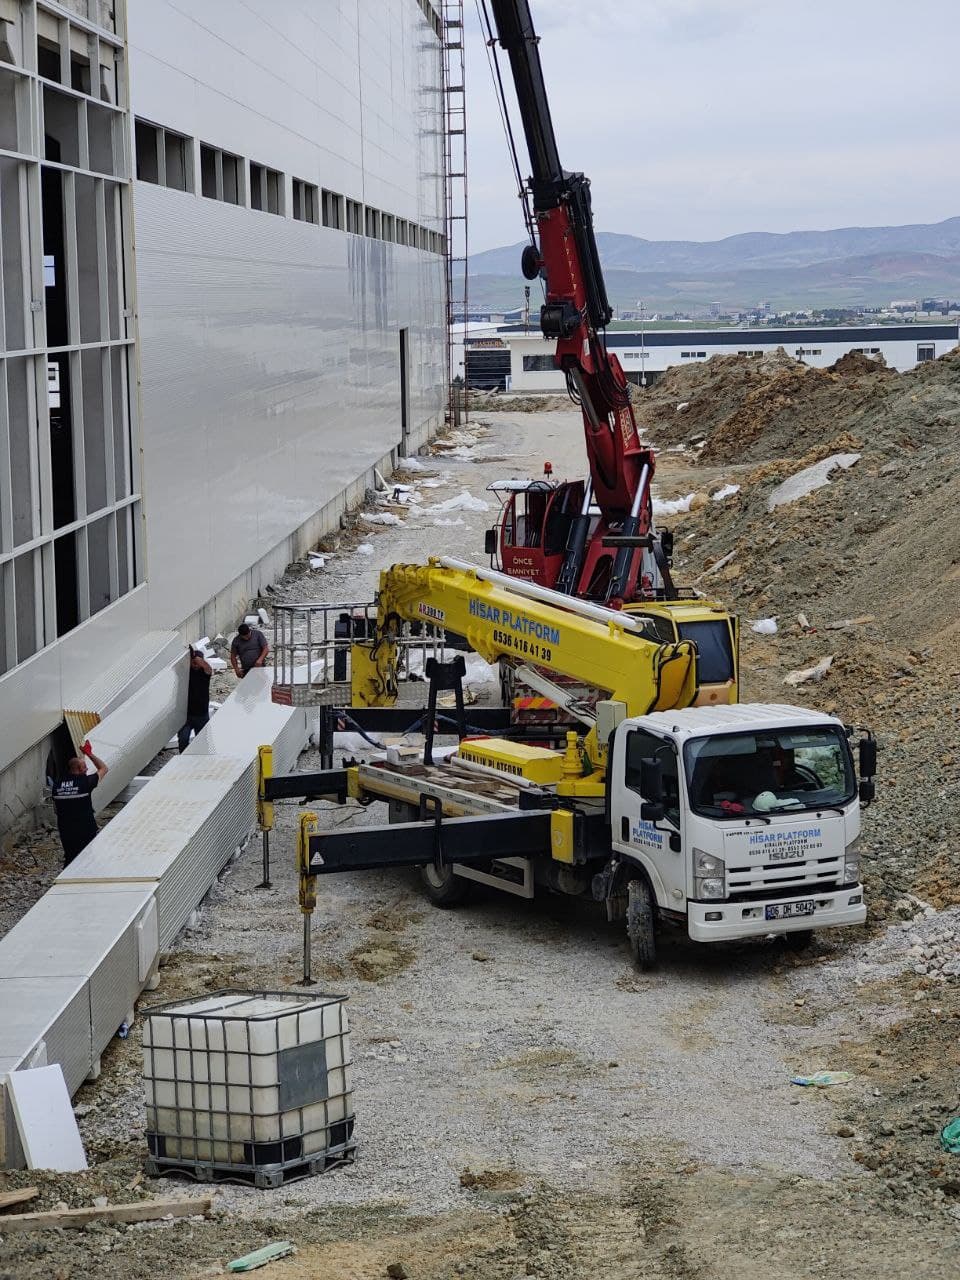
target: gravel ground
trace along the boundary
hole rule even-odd
[[[227,1258],[286,1234],[299,1243],[299,1259],[274,1265],[277,1277],[380,1277],[399,1258],[411,1278],[481,1277],[485,1280],[668,1277],[674,1280],[814,1276],[900,1276],[920,1258],[917,1273],[946,1280],[957,1245],[956,1201],[935,1161],[935,1121],[956,1106],[957,912],[926,913],[923,901],[906,901],[890,928],[826,935],[802,959],[771,942],[705,948],[666,934],[658,973],[639,976],[631,966],[620,926],[601,922],[589,904],[546,896],[530,903],[489,892],[455,912],[436,911],[420,896],[415,874],[371,872],[323,879],[313,925],[314,967],[324,989],[349,995],[359,1149],[356,1164],[269,1193],[232,1185],[218,1189],[218,1222],[126,1231],[54,1245],[48,1255],[0,1249],[0,1265],[20,1277],[96,1275],[95,1250],[114,1249],[125,1276],[217,1274]],[[538,474],[544,458],[575,474],[582,447],[578,415],[553,410],[537,414],[492,414],[413,472],[426,507],[468,492],[489,498],[492,510],[424,511],[393,527],[359,523],[333,541],[323,570],[296,565],[263,601],[359,599],[373,591],[380,567],[435,551],[477,558],[496,503],[484,486],[498,476]],[[301,927],[294,871],[295,805],[281,807],[273,839],[273,889],[260,891],[259,841],[253,841],[212,890],[200,921],[161,968],[161,986],[144,1004],[230,985],[294,986],[301,972]],[[101,1189],[113,1199],[179,1192],[184,1184],[137,1182],[144,1151],[138,1029],[106,1053],[103,1077],[77,1095],[81,1131],[95,1167],[85,1180],[43,1180],[43,1202],[87,1203]],[[789,1076],[822,1069],[852,1070],[854,1080],[833,1090],[798,1089]],[[664,498],[688,491],[688,462],[667,455],[657,472]],[[381,805],[356,813],[321,805],[323,825],[383,822]],[[700,467],[701,486],[735,478],[738,469]],[[748,681],[756,677],[760,638],[746,638]],[[171,1238],[183,1263],[171,1263]],[[884,823],[882,805],[868,819]]]

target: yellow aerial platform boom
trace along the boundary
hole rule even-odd
[[[503,657],[517,664],[529,664],[603,690],[611,700],[622,704],[627,717],[694,705],[698,699],[697,647],[690,639],[664,644],[651,639],[642,621],[625,612],[581,600],[454,559],[432,559],[426,565],[397,564],[381,573],[376,638],[356,644],[352,650],[353,703],[360,706],[391,705],[397,697],[397,638],[404,622],[421,622],[463,635],[478,654],[493,664]],[[585,737],[585,749],[593,768],[601,767],[606,744],[598,741],[595,726]],[[730,617],[710,607],[709,616],[726,622],[736,636]]]

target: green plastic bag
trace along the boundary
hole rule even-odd
[[[849,1082],[853,1077],[852,1073],[847,1071],[821,1071],[809,1076],[796,1076],[791,1079],[791,1083],[803,1086],[826,1087]]]
[[[940,1132],[940,1142],[942,1149],[950,1154],[960,1155],[960,1116],[947,1123]]]

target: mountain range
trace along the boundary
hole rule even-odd
[[[609,295],[616,309],[634,308],[642,297],[648,311],[704,307],[715,301],[726,307],[743,309],[768,300],[774,308],[879,305],[898,298],[960,296],[960,216],[937,223],[887,227],[850,227],[824,231],[798,231],[781,234],[749,232],[714,241],[654,241],[624,234],[597,232],[597,241]],[[514,308],[521,304],[523,280],[518,266],[523,243],[481,252],[469,258],[471,306]]]

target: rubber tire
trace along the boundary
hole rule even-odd
[[[634,963],[641,972],[648,972],[656,966],[655,915],[652,893],[648,883],[644,878],[629,881],[628,887],[628,901],[626,913],[627,934]]]
[[[433,864],[420,867],[421,884],[425,894],[432,904],[443,909],[451,908],[460,905],[468,898],[471,887],[471,882],[460,876],[454,874],[451,868],[445,867],[439,872]]]
[[[814,937],[814,929],[807,929],[788,932],[782,935],[785,947],[791,951],[796,952],[800,952],[809,948],[813,941]]]

